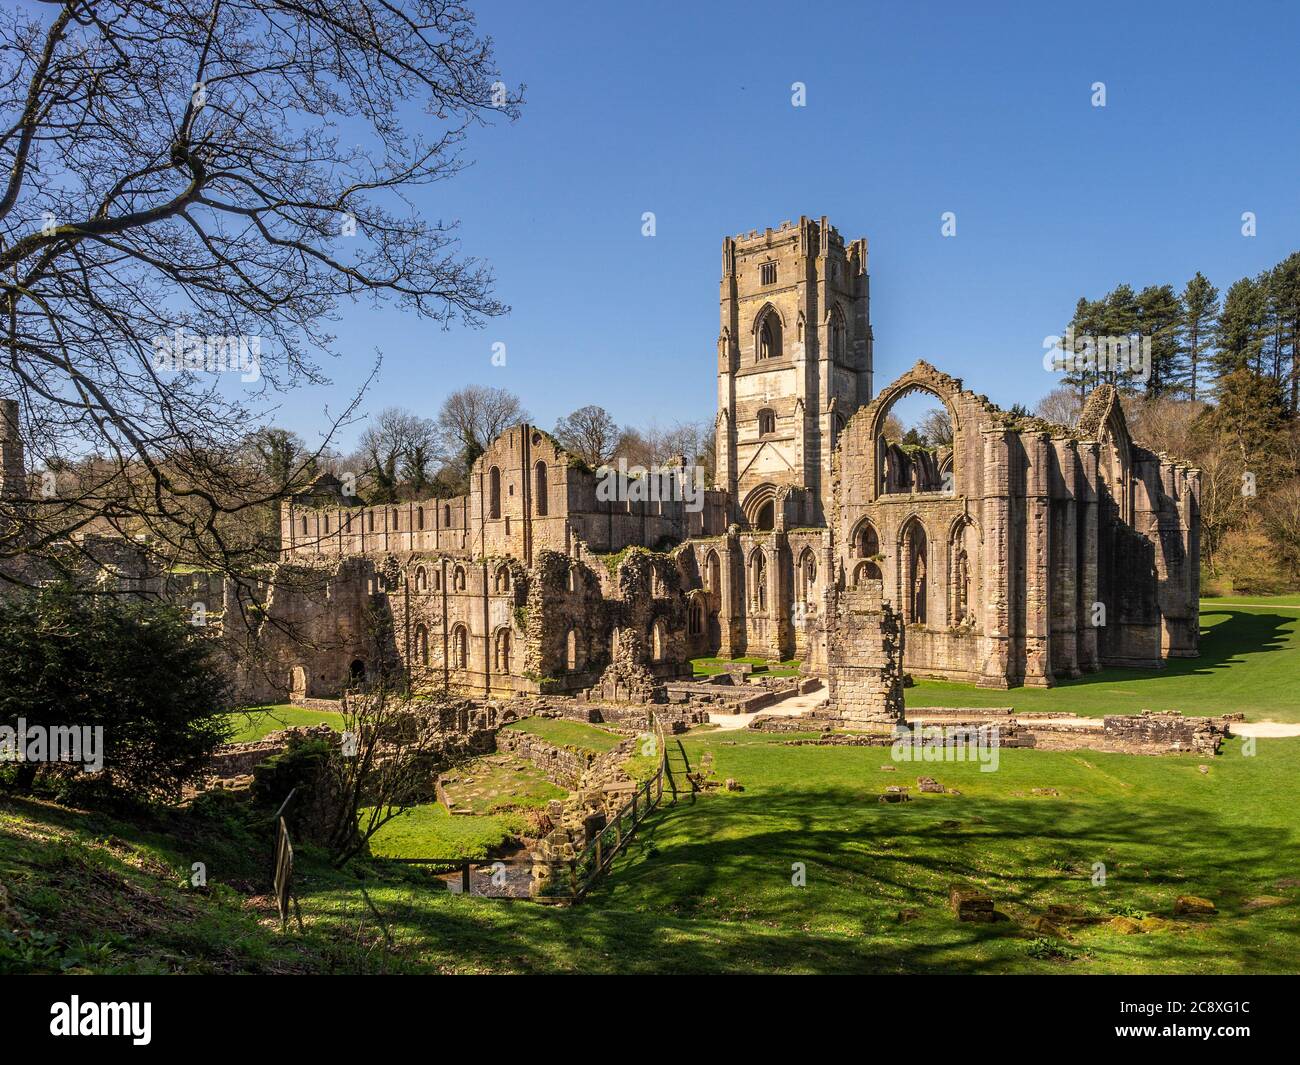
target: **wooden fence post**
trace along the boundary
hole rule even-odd
[[[471,895],[471,873],[470,862],[467,858],[463,864],[462,869],[462,893],[466,895]]]

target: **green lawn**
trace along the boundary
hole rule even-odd
[[[442,775],[444,790],[450,803],[456,808],[468,810],[477,815],[491,814],[505,808],[543,808],[549,800],[566,798],[569,792],[547,780],[542,770],[527,760],[507,754],[484,755],[457,766]]]
[[[338,730],[342,729],[342,715],[334,712],[310,710],[286,704],[242,710],[229,714],[227,718],[232,730],[232,735],[229,742],[250,742],[262,739],[269,733],[289,727],[305,727],[325,723]]]
[[[1179,709],[1189,714],[1204,715],[1243,712],[1248,720],[1300,721],[1300,596],[1280,596],[1201,600],[1202,634],[1199,659],[1170,659],[1165,669],[1149,671],[1109,669],[1074,680],[1065,680],[1052,689],[1015,688],[1007,690],[984,689],[970,685],[920,679],[904,693],[907,706],[1010,706],[1021,711],[1063,711],[1089,716]]]
[[[1004,750],[993,774],[966,763],[895,764],[883,748],[785,746],[787,735],[694,732],[683,739],[693,766],[712,751],[716,779],[736,778],[743,792],[714,791],[652,815],[586,902],[571,909],[450,895],[424,873],[372,864],[337,872],[310,846],[297,847],[295,878],[307,932],[280,937],[267,882],[270,823],[223,792],[206,797],[196,812],[162,812],[131,820],[69,810],[45,802],[0,798],[0,876],[10,908],[0,932],[0,972],[640,972],[1197,973],[1300,972],[1300,739],[1260,739],[1251,758],[1236,739],[1217,757]],[[909,690],[909,702],[988,702],[1085,713],[1171,707],[1202,713],[1241,709],[1250,717],[1300,720],[1299,602],[1204,600],[1204,655],[1154,675],[1118,671],[1049,691],[989,692],[936,683]],[[387,829],[375,849],[388,855],[489,855],[516,831],[527,810],[454,818],[433,805],[410,811]],[[1060,941],[1028,928],[1055,903],[1099,917],[1150,914],[1166,919],[1155,931],[1126,936],[1107,925],[1079,928]],[[621,737],[578,722],[535,718],[512,726],[590,750],[611,748]],[[1009,920],[989,925],[956,922],[946,903],[952,885],[985,888]],[[876,800],[886,784],[912,785],[922,773],[961,791],[889,806]],[[1204,895],[1220,908],[1213,918],[1173,918],[1179,894]],[[391,952],[357,885],[360,875],[397,948]],[[207,866],[208,892],[192,891],[185,880],[196,860]],[[806,869],[806,887],[790,884],[795,862]],[[1105,865],[1105,884],[1092,883],[1097,863]]]
[[[1003,750],[999,772],[981,775],[973,764],[926,764],[922,770],[963,795],[924,795],[897,807],[876,802],[886,783],[914,784],[918,766],[884,773],[885,749],[784,746],[780,736],[707,733],[685,738],[693,765],[711,749],[718,778],[736,777],[744,792],[715,792],[651,817],[607,880],[573,910],[449,895],[422,873],[362,866],[368,890],[398,948],[390,954],[351,872],[335,872],[308,846],[298,848],[295,881],[308,931],[280,938],[264,879],[269,829],[218,819],[202,823],[178,814],[140,824],[14,799],[0,801],[0,876],[29,930],[0,946],[0,970],[303,972],[357,971],[466,972],[1156,972],[1300,972],[1300,739],[1259,740],[1256,757],[1244,757],[1236,740],[1216,759]],[[1022,926],[1053,903],[1070,903],[1101,917],[1117,912],[1168,915],[1178,893],[1206,895],[1221,908],[1218,917],[1174,920],[1160,931],[1126,937],[1103,927],[1078,930],[1062,948],[1073,960],[1032,957],[1033,934]],[[397,823],[388,853],[422,853],[427,832],[462,832],[463,853],[483,854],[493,845],[478,818],[454,818],[424,807]],[[993,926],[960,923],[947,911],[947,891],[953,883],[987,888],[1010,920]],[[206,862],[211,892],[205,896],[180,886],[195,860]],[[794,862],[806,865],[807,886],[790,886]],[[1096,861],[1108,867],[1105,887],[1090,882]]]
[[[510,842],[524,829],[525,816],[519,811],[479,816],[453,816],[437,803],[410,808],[386,824],[371,840],[371,853],[378,857],[423,858],[486,858]]]
[[[757,657],[739,657],[732,659],[709,657],[698,657],[690,660],[694,677],[705,677],[725,672],[727,664],[748,664],[753,666],[752,676],[793,677],[800,675],[801,662],[795,659],[779,662]]]
[[[559,718],[529,717],[503,727],[533,734],[556,746],[598,753],[609,751],[628,738],[582,722]]]

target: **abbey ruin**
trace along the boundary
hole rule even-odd
[[[826,219],[807,218],[723,240],[716,372],[718,386],[716,484],[695,494],[634,492],[614,500],[598,490],[601,478],[539,428],[520,424],[501,435],[473,465],[471,491],[462,497],[368,506],[328,475],[282,506],[280,568],[269,577],[259,633],[260,667],[243,675],[246,699],[278,702],[326,698],[381,669],[479,698],[586,694],[614,700],[648,699],[657,684],[691,675],[690,657],[799,659],[804,674],[827,682],[833,711],[846,718],[900,719],[902,673],[993,687],[1041,686],[1113,665],[1158,668],[1166,657],[1198,654],[1199,472],[1132,441],[1114,388],[1098,388],[1074,427],[1011,415],[923,361],[876,392],[866,239],[846,243]],[[885,421],[897,400],[928,392],[951,418],[952,444],[940,448],[910,447],[885,439]],[[168,594],[208,600],[217,614],[226,591],[197,574]],[[4,485],[21,481],[21,449],[12,433],[4,451]]]

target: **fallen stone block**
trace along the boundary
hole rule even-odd
[[[953,886],[950,891],[950,905],[958,920],[976,922],[994,922],[997,918],[992,897],[981,890]]]
[[[1200,897],[1190,896],[1181,896],[1175,901],[1174,915],[1213,915],[1218,913],[1217,908],[1212,901]]]

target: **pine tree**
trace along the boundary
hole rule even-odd
[[[1139,332],[1140,309],[1137,297],[1130,285],[1122,283],[1106,295],[1105,302],[1103,334],[1113,338],[1136,338]],[[1141,385],[1136,375],[1121,372],[1114,362],[1101,365],[1101,379],[1114,385],[1123,392],[1133,394],[1140,390]]]
[[[1182,295],[1183,315],[1180,342],[1180,355],[1186,368],[1189,398],[1197,400],[1205,374],[1204,368],[1209,356],[1218,308],[1219,290],[1199,271],[1187,284]]]
[[[1221,378],[1240,369],[1256,369],[1263,344],[1261,330],[1264,318],[1264,293],[1255,279],[1247,277],[1237,281],[1228,290],[1215,328],[1215,342],[1217,349],[1214,356],[1215,373]]]
[[[1290,255],[1273,269],[1270,278],[1270,293],[1278,325],[1279,367],[1279,382],[1289,376],[1289,390],[1288,411],[1293,417],[1300,414],[1300,251]]]
[[[1084,338],[1093,338],[1104,332],[1105,316],[1105,300],[1090,300],[1082,296],[1077,302],[1074,314],[1067,328],[1067,336],[1073,336],[1073,349],[1067,352],[1071,360],[1064,375],[1064,383],[1076,391],[1081,399],[1101,382],[1100,372],[1095,362],[1085,362],[1085,349]]]
[[[1150,341],[1150,364],[1145,393],[1148,400],[1184,391],[1186,376],[1178,341],[1178,331],[1184,314],[1181,301],[1171,285],[1147,286],[1137,296],[1141,337]]]

